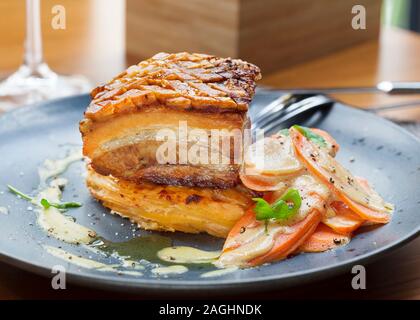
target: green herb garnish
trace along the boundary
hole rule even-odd
[[[77,208],[82,206],[82,204],[78,202],[71,202],[57,203],[49,202],[47,199],[43,198],[40,202],[42,206],[46,209],[51,208],[49,207],[54,207],[58,209],[66,209]]]
[[[8,189],[13,193],[28,201],[33,201],[34,199],[28,195],[22,192],[10,185],[7,185]]]
[[[261,198],[252,198],[256,203],[254,210],[257,220],[269,220],[271,219],[284,221],[290,219],[296,214],[299,209],[301,205],[302,200],[299,193],[297,189],[289,189],[283,196],[279,198],[276,202],[271,205],[265,200]]]
[[[40,202],[41,205],[46,209],[53,207],[64,210],[73,208],[77,208],[82,206],[82,204],[77,202],[71,202],[57,203],[49,202],[46,198],[42,198]],[[14,187],[10,185],[7,185],[7,186],[9,190],[23,199],[28,200],[26,201],[34,202],[34,198],[20,191]]]
[[[321,147],[325,147],[328,145],[327,144],[324,138],[319,135],[315,133],[309,128],[297,125],[293,125],[295,126],[291,126],[297,130],[308,139],[315,143]]]

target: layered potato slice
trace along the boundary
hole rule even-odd
[[[102,176],[88,165],[87,185],[93,196],[114,212],[138,224],[142,229],[161,231],[180,231],[190,233],[196,233],[205,232],[217,237],[226,237],[233,226],[244,214],[246,210],[252,203],[252,198],[257,195],[242,185],[229,189],[199,188],[177,186],[159,185],[151,183],[135,183],[110,176]]]
[[[164,143],[156,137],[158,133],[168,129],[179,133],[180,124],[185,123],[188,131],[200,128],[211,140],[213,130],[224,130],[242,135],[245,128],[250,127],[246,113],[255,89],[255,81],[261,77],[259,68],[242,60],[220,58],[208,55],[183,53],[171,54],[161,53],[130,68],[108,83],[93,90],[91,94],[92,100],[80,125],[84,147],[84,155],[91,159],[92,167],[99,173],[141,183],[145,181],[158,184],[211,188],[231,188],[238,184],[239,163],[235,160],[235,152],[242,153],[232,147],[225,153],[219,147],[219,158],[229,160],[216,162],[206,161],[179,161],[180,154],[176,154],[176,163],[162,163],[157,157],[157,149]],[[208,146],[209,154],[215,149]],[[193,142],[187,140],[188,148]]]

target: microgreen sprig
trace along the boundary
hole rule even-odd
[[[58,209],[65,210],[73,208],[77,208],[82,206],[82,204],[78,202],[70,202],[56,203],[48,201],[45,197],[40,200],[40,204],[46,209],[51,208],[49,207],[54,207]],[[7,185],[8,189],[13,193],[17,195],[23,199],[34,203],[35,202],[34,198],[22,192],[14,187],[10,185]]]
[[[283,196],[278,199],[271,205],[264,199],[260,198],[252,198],[256,203],[254,210],[257,220],[268,220],[272,219],[281,221],[285,221],[295,216],[299,209],[301,205],[302,200],[298,190],[290,188]]]

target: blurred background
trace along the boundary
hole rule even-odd
[[[160,51],[187,51],[202,52],[224,56],[240,57],[261,66],[265,75],[286,67],[342,49],[379,36],[380,26],[394,26],[420,32],[420,0],[365,0],[361,1],[343,0],[265,0],[261,1],[245,0],[180,0],[176,1],[166,0],[41,0],[41,16],[45,59],[53,69],[59,72],[85,74],[95,83],[106,81],[122,70],[126,65],[135,63]],[[5,76],[17,68],[22,62],[25,31],[25,0],[1,0],[0,5],[0,76]],[[357,3],[364,5],[367,10],[367,29],[362,31],[351,29],[351,7]],[[52,8],[58,4],[66,8],[66,29],[52,29],[51,22],[53,17]]]
[[[90,81],[91,87],[109,80],[130,65],[161,51],[173,52],[182,51],[201,52],[223,56],[238,57],[256,64],[262,68],[264,77],[260,84],[282,88],[361,86],[373,86],[382,80],[405,81],[418,81],[420,77],[420,63],[418,57],[420,50],[420,0],[264,0],[260,1],[242,0],[41,0],[41,19],[44,59],[53,71],[62,74],[81,74]],[[0,5],[0,78],[4,78],[18,68],[23,59],[25,32],[25,0],[1,0]],[[337,99],[361,107],[374,106],[420,99],[419,95],[391,97],[374,94],[362,94],[357,96],[337,95]],[[352,8],[356,5],[362,5],[366,10],[366,29],[352,29]],[[55,15],[52,8],[58,4],[65,9],[65,29],[53,29],[52,22]],[[417,111],[411,110],[404,114],[404,119],[420,116]],[[392,117],[401,117],[399,112],[390,112]]]
[[[44,51],[44,60],[48,62],[51,68],[60,73],[78,73],[88,76],[95,83],[107,80],[122,71],[125,67],[125,27],[126,5],[124,0],[41,0],[41,11],[42,36]],[[0,76],[5,76],[17,69],[23,60],[25,32],[25,0],[1,0],[0,5]],[[64,6],[66,18],[65,29],[54,29],[51,25],[53,16],[52,9],[56,4]]]

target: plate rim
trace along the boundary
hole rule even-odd
[[[319,280],[323,278],[328,278],[341,272],[350,266],[362,263],[362,262],[369,263],[380,258],[409,243],[420,235],[420,230],[418,228],[405,237],[383,247],[342,262],[336,264],[323,267],[290,273],[277,275],[271,275],[255,279],[237,279],[223,280],[210,278],[209,280],[186,280],[166,279],[163,283],[160,278],[152,279],[135,278],[129,277],[125,278],[122,276],[117,280],[110,278],[105,275],[93,274],[82,274],[74,271],[66,272],[66,276],[70,281],[80,285],[92,287],[100,289],[111,289],[119,291],[134,292],[143,291],[159,291],[171,293],[182,291],[195,291],[209,290],[213,291],[223,289],[235,290],[242,289],[253,289],[250,291],[257,291],[269,283],[278,285],[281,284],[278,288],[288,287],[302,280],[306,283],[309,280],[308,277],[313,276],[314,280]],[[0,252],[0,261],[32,273],[47,277],[52,274],[50,269],[46,267],[23,260],[15,256],[7,255]],[[280,282],[287,280],[284,284]],[[329,271],[328,275],[325,271]]]
[[[133,293],[142,290],[142,292],[155,291],[171,293],[209,290],[213,292],[222,288],[229,289],[230,292],[241,289],[252,289],[249,291],[256,291],[263,288],[269,283],[276,284],[280,288],[297,284],[301,281],[306,283],[312,280],[317,280],[335,275],[343,271],[350,266],[361,262],[369,263],[380,258],[405,245],[420,236],[420,223],[416,229],[402,237],[380,248],[347,260],[323,267],[283,274],[277,274],[248,279],[218,279],[210,278],[206,280],[183,280],[166,278],[163,283],[160,278],[152,279],[136,278],[130,277],[110,278],[106,275],[77,273],[77,269],[66,273],[69,282],[84,286],[112,290],[129,292]],[[0,251],[0,261],[32,273],[47,277],[52,274],[50,269],[44,266],[26,261],[15,255],[7,255]],[[420,145],[420,138],[398,125],[373,113],[356,108],[335,100],[333,107],[349,109],[356,113],[383,123],[395,129]],[[77,99],[89,99],[89,94],[81,94],[74,96],[56,99],[25,106],[8,112],[0,116],[0,121],[17,120],[19,113],[36,108],[46,107],[51,104],[60,103]]]

